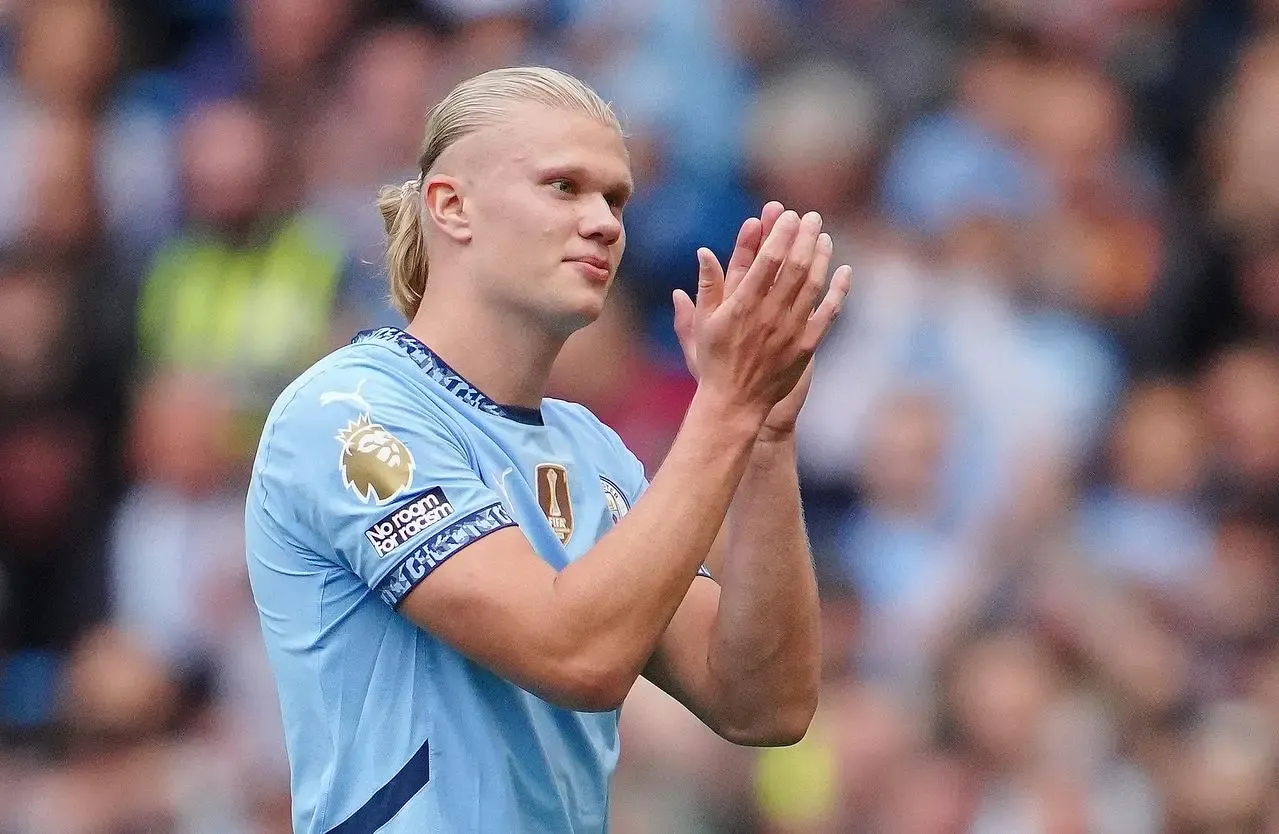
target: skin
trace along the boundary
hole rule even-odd
[[[431,266],[419,314],[407,329],[430,344],[465,346],[457,370],[500,403],[538,407],[551,366],[568,335],[599,316],[626,245],[621,208],[633,188],[625,145],[615,129],[588,117],[553,111],[538,104],[517,104],[503,121],[464,137],[443,152],[423,186],[425,206],[424,227]],[[603,283],[585,274],[583,266],[565,259],[598,257],[607,265],[608,279]],[[521,357],[520,373],[510,373],[512,357]]]
[[[841,266],[826,290],[831,245],[815,213],[802,218],[771,203],[759,217],[745,221],[726,273],[707,250],[700,250],[698,300],[676,297],[677,328],[699,385],[680,432],[645,495],[619,523],[576,562],[557,572],[539,558],[517,527],[498,531],[468,546],[409,594],[401,611],[457,650],[554,704],[578,710],[615,710],[641,673],[669,692],[724,738],[745,745],[789,744],[804,736],[816,706],[821,661],[816,589],[800,513],[795,467],[794,422],[809,387],[811,355],[839,311],[849,288],[849,269]],[[599,315],[625,245],[622,211],[631,183],[625,147],[615,128],[574,112],[518,103],[500,122],[461,139],[445,152],[424,182],[424,225],[431,265],[424,301],[409,329],[495,400],[536,407],[556,354],[569,334]],[[716,545],[720,584],[694,575]],[[574,261],[598,257],[602,270]]]

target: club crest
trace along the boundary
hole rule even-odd
[[[551,527],[562,544],[567,544],[573,532],[573,516],[566,468],[558,464],[545,463],[538,465],[536,472],[536,483],[538,502]]]
[[[411,485],[414,467],[412,455],[403,442],[379,424],[372,422],[369,413],[364,413],[337,434],[337,440],[343,445],[338,465],[344,484],[363,502],[385,503],[402,493]]]
[[[606,504],[607,510],[612,521],[616,525],[629,511],[630,505],[621,489],[609,479],[601,476],[600,481]]]

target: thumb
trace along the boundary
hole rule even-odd
[[[699,269],[696,303],[697,313],[702,316],[709,315],[723,303],[725,276],[724,271],[714,254],[708,249],[703,247],[697,250]]]
[[[695,329],[696,311],[694,302],[683,289],[678,289],[673,292],[674,314],[674,329],[688,368],[696,379],[697,374],[696,361],[696,346]]]

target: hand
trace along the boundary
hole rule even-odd
[[[772,201],[763,208],[760,218],[749,218],[743,225],[725,272],[709,251],[699,250],[699,285],[696,305],[682,290],[674,292],[675,328],[690,371],[700,382],[703,375],[699,359],[701,334],[716,311],[731,301],[744,282],[768,279],[760,296],[760,284],[750,285],[755,296],[742,303],[765,306],[773,328],[794,327],[794,358],[777,376],[779,391],[760,428],[759,439],[776,439],[790,436],[812,381],[811,355],[841,308],[849,289],[851,269],[845,265],[836,271],[827,294],[816,310],[812,307],[824,286],[832,249],[830,236],[820,232],[821,218],[813,212],[800,223],[794,212],[787,212],[787,223],[799,223],[792,236],[788,230],[778,230],[784,207]],[[783,263],[775,266],[767,247],[785,245],[771,243],[784,233],[790,245]]]
[[[811,385],[813,373],[813,366],[811,358],[799,380],[789,393],[771,409],[763,424],[759,436],[760,440],[782,440],[793,436],[797,420]],[[817,256],[814,260],[811,277],[816,277],[824,282],[832,250],[832,244],[829,234],[823,233],[819,236]],[[761,239],[770,233],[783,209],[782,203],[772,201],[764,206],[760,217]],[[734,287],[745,272],[745,265],[735,268],[730,257],[730,267],[726,277],[726,286],[731,282]],[[757,244],[753,250],[748,249],[742,252],[742,260],[759,249]],[[691,302],[685,293],[684,298],[692,309]],[[848,271],[851,278],[851,268],[845,267]],[[825,257],[821,257],[824,249]],[[733,281],[734,274],[738,278]]]

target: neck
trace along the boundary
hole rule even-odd
[[[477,303],[474,298],[442,297],[428,289],[418,313],[405,330],[429,347],[464,378],[494,401],[504,405],[532,408],[540,407],[552,366],[565,340],[524,317]]]

